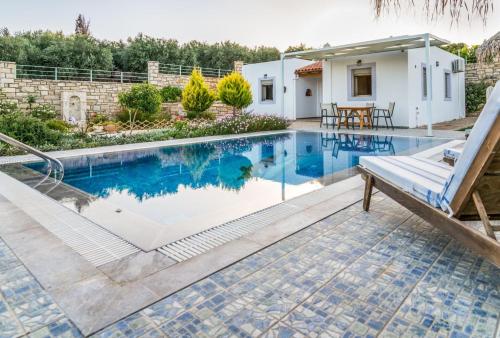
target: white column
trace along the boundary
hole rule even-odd
[[[426,74],[426,85],[427,89],[426,102],[427,126],[427,136],[431,137],[433,136],[432,125],[432,92],[431,69],[430,46],[430,37],[428,32],[424,37],[425,41],[425,52]]]
[[[281,66],[280,83],[279,92],[280,90],[281,104],[281,114],[284,119],[285,117],[285,91],[284,93],[285,81],[284,68],[285,57],[284,53],[281,53],[280,56]]]

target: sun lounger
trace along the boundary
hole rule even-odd
[[[446,148],[443,152],[443,160],[447,163],[451,165],[454,165],[462,153],[463,149],[453,148]]]
[[[498,83],[474,126],[454,167],[442,163],[409,156],[394,156],[382,157],[364,156],[360,158],[360,170],[366,182],[363,207],[368,212],[372,189],[375,187],[430,223],[451,235],[468,247],[489,259],[500,267],[500,244],[495,237],[495,231],[500,231],[500,227],[491,225],[490,219],[500,219],[500,85]],[[464,220],[482,220],[486,234],[461,221]]]

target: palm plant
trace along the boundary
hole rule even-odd
[[[500,53],[500,31],[495,34],[495,35],[488,39],[484,41],[482,45],[478,48],[476,52],[476,56],[479,62],[491,62],[496,58],[494,57],[499,57]]]
[[[473,16],[479,16],[485,24],[488,16],[493,10],[493,4],[494,0],[423,0],[425,12],[431,19],[435,19],[449,13],[453,21],[458,21],[465,10],[469,19]],[[403,4],[407,3],[409,6],[413,7],[417,6],[414,0],[373,0],[375,12],[377,17],[381,16],[383,12],[392,8],[399,10]]]

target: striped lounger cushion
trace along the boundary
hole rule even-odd
[[[500,81],[498,81],[494,89],[482,111],[474,125],[467,140],[464,145],[462,152],[456,163],[452,174],[446,183],[445,188],[441,194],[442,197],[441,206],[443,210],[448,210],[452,214],[457,210],[452,210],[449,206],[463,181],[466,176],[469,169],[474,162],[479,151],[500,113]]]
[[[405,191],[420,199],[425,201],[435,207],[440,207],[441,193],[450,174],[453,168],[443,163],[437,162],[426,159],[408,156],[364,156],[360,158],[360,165],[380,176],[390,182],[398,186]]]

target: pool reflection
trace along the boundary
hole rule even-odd
[[[92,195],[64,193],[58,200],[83,214],[90,209],[114,207],[125,208],[164,224],[200,222],[222,223],[317,189],[355,174],[355,167],[359,162],[359,156],[374,155],[378,156],[414,153],[443,142],[442,140],[311,132],[292,132],[263,137],[244,138],[214,142],[70,158],[62,160],[66,170],[64,181],[65,185]],[[38,165],[29,165],[36,169]]]

